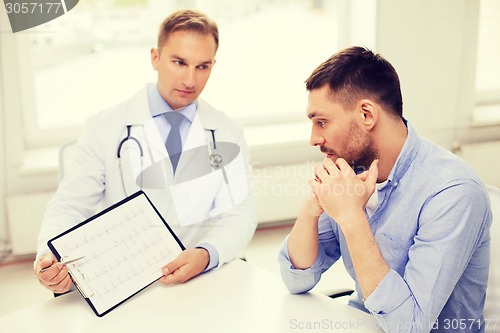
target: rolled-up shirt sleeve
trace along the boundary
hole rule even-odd
[[[461,318],[447,318],[447,314],[441,310],[451,297],[457,298],[457,304],[466,304],[471,301],[480,302],[484,297],[480,292],[479,283],[471,283],[468,292],[472,296],[462,295],[452,295],[455,287],[466,269],[474,270],[477,281],[483,281],[487,272],[483,266],[488,265],[489,257],[485,251],[478,267],[468,267],[469,262],[475,251],[489,234],[484,231],[489,221],[487,200],[477,185],[468,183],[449,187],[429,199],[420,214],[420,227],[409,250],[409,260],[402,274],[391,269],[363,304],[377,319],[383,329],[387,332],[429,332],[436,325],[442,325],[438,320],[456,320]],[[482,318],[481,313],[477,313],[477,318]],[[473,300],[466,297],[473,297]]]
[[[308,269],[296,269],[292,264],[289,256],[288,247],[288,236],[284,239],[278,258],[280,265],[281,275],[285,284],[291,293],[296,294],[306,292],[310,290],[319,282],[322,273],[328,269],[339,259],[340,255],[339,245],[332,228],[332,221],[324,212],[321,216],[318,222],[319,234],[319,239],[318,254],[314,263]]]

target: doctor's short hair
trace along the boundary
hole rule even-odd
[[[399,77],[393,66],[379,54],[375,54],[370,50],[363,47],[355,46],[340,51],[333,55],[317,67],[305,82],[308,91],[320,88],[327,84],[332,92],[331,96],[334,101],[341,104],[346,110],[352,110],[360,99],[371,99],[380,104],[386,111],[390,115],[396,118],[402,118],[403,106]]]
[[[192,10],[180,10],[172,13],[164,20],[160,26],[158,37],[157,46],[160,51],[171,33],[178,31],[194,31],[203,34],[211,34],[215,41],[217,51],[219,44],[219,37],[218,26],[214,21],[204,14],[198,11]]]

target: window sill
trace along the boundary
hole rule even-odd
[[[22,176],[35,176],[47,174],[54,174],[58,172],[59,151],[59,147],[46,147],[42,148],[30,149],[24,152],[24,159],[22,164],[19,169],[19,174]]]
[[[256,167],[272,165],[285,165],[304,162],[310,160],[321,160],[323,155],[317,149],[309,145],[310,125],[307,121],[279,124],[250,126],[244,128],[246,138],[250,151],[252,159],[252,166]],[[58,172],[59,158],[59,147],[48,147],[25,150],[23,163],[19,169],[20,176],[32,176],[48,174],[54,174]]]
[[[500,125],[500,104],[492,104],[488,105],[481,105],[476,107],[473,114],[472,125],[474,127],[484,127],[495,126]]]

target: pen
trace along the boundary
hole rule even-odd
[[[61,264],[64,266],[82,259],[86,257],[85,256],[81,256],[73,259],[67,260],[62,261]],[[50,266],[43,268],[39,270],[39,273],[42,273],[51,268],[54,265],[50,265]]]

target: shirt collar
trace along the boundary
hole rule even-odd
[[[419,138],[412,125],[405,119],[403,119],[408,131],[408,134],[402,149],[389,175],[388,180],[388,184],[391,184],[393,186],[397,186],[400,180],[404,175],[411,165],[419,150],[421,143]]]
[[[157,88],[157,84],[148,84],[148,92],[149,108],[152,118],[163,114],[167,112],[172,112],[174,111],[168,103],[162,98]],[[185,116],[190,122],[192,122],[196,113],[197,107],[197,101],[195,100],[190,104],[182,108],[175,111],[179,112]]]

